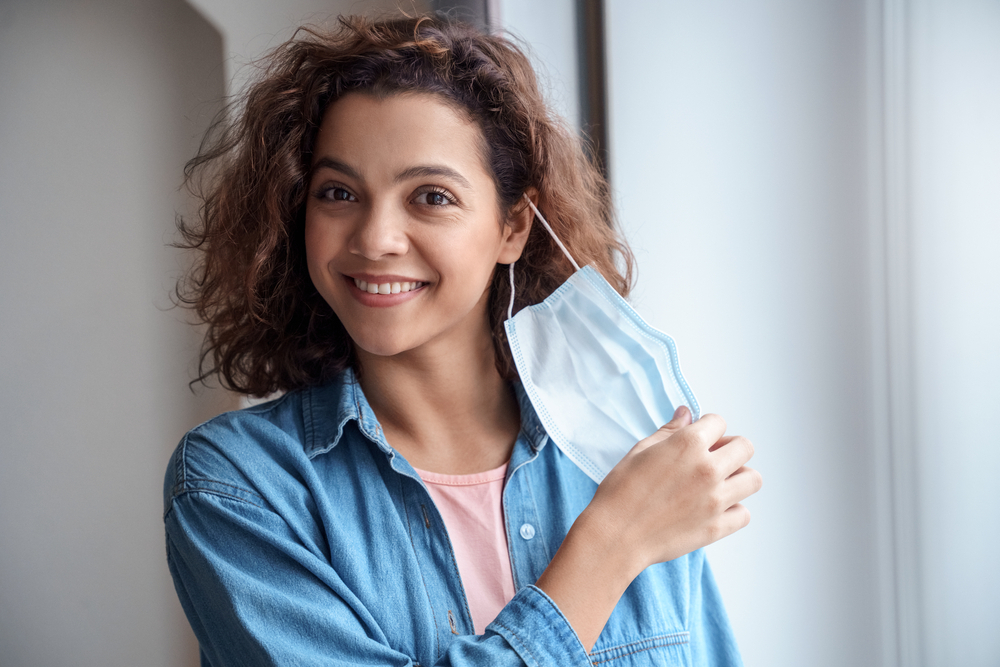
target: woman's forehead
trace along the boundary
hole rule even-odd
[[[315,145],[314,165],[325,158],[349,163],[355,168],[381,169],[427,163],[447,163],[470,178],[477,171],[488,177],[483,160],[483,137],[480,128],[469,117],[436,95],[421,93],[402,93],[383,97],[365,93],[351,92],[331,104],[324,115]]]

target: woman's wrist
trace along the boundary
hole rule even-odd
[[[604,505],[592,502],[576,520],[567,538],[571,537],[588,545],[599,555],[605,569],[614,574],[624,582],[624,589],[649,565],[644,551],[640,548],[634,536],[629,533],[630,524],[629,518]]]
[[[576,520],[549,566],[536,583],[559,607],[589,653],[621,596],[635,578],[644,568],[640,557],[624,538],[621,526],[589,508]]]

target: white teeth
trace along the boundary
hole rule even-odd
[[[367,283],[366,281],[354,278],[354,281],[359,290],[372,294],[377,294],[384,295],[402,293],[408,292],[422,286],[425,283],[417,282],[398,282],[378,284],[372,283]]]

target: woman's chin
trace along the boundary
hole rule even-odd
[[[393,357],[411,350],[415,346],[412,341],[388,338],[383,335],[374,336],[352,336],[359,358],[363,360],[365,356],[384,358]]]

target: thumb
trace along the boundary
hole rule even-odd
[[[681,405],[676,409],[671,421],[662,426],[652,435],[638,442],[633,449],[639,451],[645,449],[653,444],[664,440],[675,432],[692,423],[692,414],[689,408],[685,405]]]
[[[692,414],[690,410],[687,406],[682,404],[675,411],[672,420],[658,430],[661,432],[672,433],[692,423]]]

